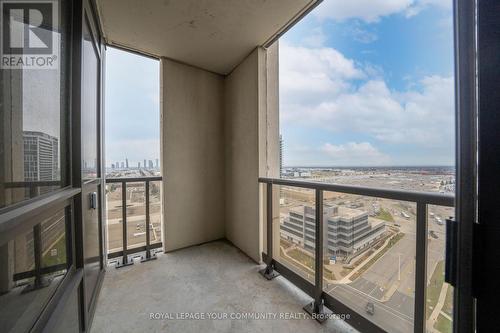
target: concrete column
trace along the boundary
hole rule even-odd
[[[225,122],[226,160],[226,237],[249,256],[257,262],[261,262],[261,253],[265,245],[265,190],[258,183],[258,178],[268,176],[275,177],[279,176],[278,75],[278,47],[277,43],[268,49],[257,48],[232,71],[225,79]],[[279,189],[274,194],[274,226],[273,233],[279,232],[279,209]],[[279,242],[275,242],[274,253],[279,253]]]
[[[265,93],[266,99],[266,106],[265,113],[266,125],[265,132],[260,135],[266,144],[265,156],[260,157],[262,163],[265,167],[265,172],[261,173],[265,177],[280,178],[280,163],[279,156],[280,152],[279,139],[279,46],[277,41],[267,49],[266,56],[266,89]],[[273,197],[273,252],[275,257],[279,259],[280,249],[279,250],[280,243],[280,186],[274,186]]]

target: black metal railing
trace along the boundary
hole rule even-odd
[[[163,247],[162,242],[159,242],[151,244],[150,233],[150,182],[162,181],[162,176],[149,176],[147,177],[125,178],[106,178],[106,184],[121,184],[122,190],[121,201],[122,199],[122,242],[123,246],[122,251],[108,252],[107,259],[113,259],[122,257],[121,263],[116,263],[116,268],[132,265],[134,261],[129,259],[129,255],[145,252],[145,256],[142,257],[142,262],[148,261],[156,259],[156,255],[151,251]],[[145,245],[131,248],[128,247],[127,236],[127,203],[126,199],[127,187],[127,183],[144,183],[145,189],[145,226],[146,243]]]
[[[454,196],[446,194],[435,193],[415,192],[400,190],[373,188],[282,179],[266,178],[259,178],[259,182],[267,185],[266,207],[267,253],[262,254],[266,267],[261,273],[269,279],[281,274],[309,295],[315,299],[303,309],[314,315],[318,321],[322,321],[328,316],[325,316],[325,308],[334,310],[338,313],[349,314],[347,322],[357,329],[363,332],[384,332],[387,331],[374,323],[333,296],[323,291],[323,192],[327,191],[389,199],[416,203],[416,266],[415,281],[414,332],[422,333],[426,331],[426,318],[427,258],[427,236],[428,232],[427,219],[429,205],[454,207]],[[315,190],[316,220],[315,255],[315,279],[314,284],[273,258],[273,185],[296,187]]]

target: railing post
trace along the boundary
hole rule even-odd
[[[322,296],[323,290],[323,236],[324,238],[323,227],[324,218],[323,209],[323,191],[319,189],[315,189],[315,217],[316,221],[315,228],[315,277],[314,300],[303,308],[304,310],[320,323],[324,322],[327,318],[323,304],[323,300]]]
[[[273,255],[273,184],[271,183],[267,183],[266,202],[266,216],[267,238],[267,253],[266,268],[259,271],[266,279],[271,280],[276,277],[280,275],[274,268]]]
[[[23,289],[22,293],[24,293],[47,287],[50,283],[49,279],[44,279],[41,272],[42,268],[42,246],[41,227],[40,223],[33,227],[33,243],[34,265],[34,273],[35,279],[33,283],[28,285]]]
[[[427,276],[427,236],[428,232],[427,217],[427,204],[423,202],[417,202],[416,213],[416,263],[415,286],[415,303],[414,310],[415,308],[414,333],[426,333],[426,298]]]
[[[145,180],[145,207],[146,229],[146,257],[141,260],[141,262],[144,262],[157,259],[156,255],[151,255],[150,250],[150,231],[149,233],[150,227],[150,206],[149,185],[149,180]]]
[[[126,181],[122,181],[122,236],[123,250],[123,254],[122,263],[115,266],[116,268],[120,268],[126,266],[133,265],[133,260],[128,261],[127,240],[127,218],[126,195]]]

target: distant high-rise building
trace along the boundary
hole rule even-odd
[[[111,166],[112,169],[115,169],[115,164],[112,163]]]
[[[138,168],[142,167],[141,166],[141,163],[139,161],[138,163]]]
[[[129,167],[129,162],[127,157],[125,160],[125,165],[128,170]]]
[[[143,164],[144,162],[143,166],[144,164],[144,168],[147,168],[146,159],[144,159]]]
[[[121,167],[122,169],[126,167],[125,166],[124,162],[121,162]]]
[[[49,135],[41,132],[23,131],[24,157],[24,177],[25,181],[33,181],[54,180],[58,180],[58,138]]]
[[[159,168],[159,159],[156,159],[155,163],[156,162],[155,166],[157,167],[155,168]]]
[[[283,148],[284,150],[283,138],[281,134],[280,133],[279,142],[279,176],[282,177],[283,173]]]
[[[153,161],[151,160],[149,160],[149,168],[152,169],[153,167]]]

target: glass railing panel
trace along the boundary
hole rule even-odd
[[[281,263],[304,278],[313,283],[315,278],[315,228],[316,224],[315,213],[315,192],[314,190],[285,186],[274,186],[274,191],[279,193],[279,233],[274,234],[273,242],[279,243],[279,252],[272,255]]]
[[[126,198],[127,242],[128,249],[132,249],[136,247],[143,246],[146,244],[146,215],[145,208],[146,210],[145,197],[145,182],[127,182],[126,187]]]
[[[446,219],[454,216],[454,207],[448,207],[428,205],[428,228],[427,251],[427,277],[428,275],[426,294],[426,327],[429,332],[438,332],[443,333],[452,332],[453,302],[453,287],[444,281],[445,259],[446,229]]]
[[[162,210],[161,193],[161,189],[162,181],[151,181],[149,186],[150,218],[150,225],[149,229],[150,235],[150,240],[151,244],[160,243],[162,242]]]
[[[106,183],[106,192],[107,224],[108,254],[123,250],[123,238],[122,225],[123,221],[122,206],[122,183]]]
[[[409,202],[324,191],[324,204],[323,289],[327,293],[388,332],[413,332],[414,320],[415,286],[416,224],[416,204]]]
[[[127,261],[123,254],[123,247],[127,256],[142,256],[142,258],[148,257],[146,250],[149,244],[150,254],[153,255],[162,248],[162,207],[161,190],[162,182],[161,177],[138,177],[133,179],[121,178],[109,178],[106,180],[107,216],[108,259],[113,263],[119,263],[122,261]],[[124,220],[126,224],[126,242],[123,241],[124,231]],[[125,200],[125,216],[123,216],[123,207],[122,200]],[[123,183],[125,182],[126,192],[123,191]],[[146,226],[147,222],[147,217],[149,217],[149,227]]]

